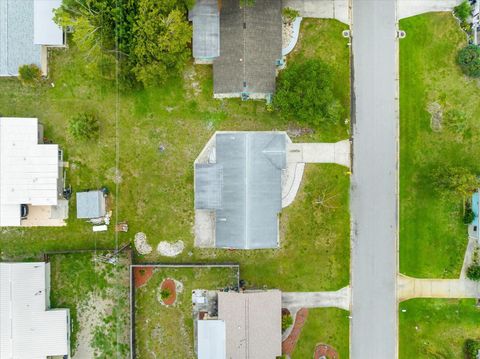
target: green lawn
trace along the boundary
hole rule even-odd
[[[72,49],[55,51],[51,63],[51,81],[54,85],[34,89],[22,87],[16,79],[0,79],[0,90],[9,95],[0,97],[1,114],[38,117],[46,126],[46,135],[65,149],[70,166],[67,176],[75,191],[107,185],[111,189],[113,208],[118,211],[118,221],[127,220],[131,231],[116,238],[113,232],[91,233],[91,226],[75,218],[74,201],[72,201],[68,226],[64,228],[2,229],[1,254],[3,258],[32,258],[47,250],[86,248],[107,248],[131,241],[135,232],[144,231],[154,249],[160,240],[184,240],[186,248],[182,255],[174,259],[162,258],[154,251],[147,257],[137,257],[136,261],[239,261],[246,280],[253,285],[264,285],[289,290],[309,290],[336,289],[348,283],[349,251],[348,176],[345,168],[334,165],[311,166],[307,169],[299,199],[282,213],[282,249],[274,251],[248,251],[200,250],[193,248],[192,228],[193,222],[193,161],[215,130],[284,130],[300,126],[269,111],[262,101],[218,100],[212,98],[213,84],[211,66],[187,66],[183,79],[173,80],[161,87],[130,91],[116,95],[115,89],[105,81],[89,78],[83,69],[83,58]],[[303,22],[300,42],[287,61],[301,61],[306,58],[319,57],[331,65],[338,81],[336,90],[345,106],[349,107],[349,48],[340,31],[345,27],[335,20],[307,20]],[[95,143],[81,143],[68,136],[66,129],[68,118],[82,111],[96,111],[101,121],[100,139]],[[347,138],[349,125],[342,122],[293,139],[297,141],[338,140]],[[119,173],[121,180],[115,188],[115,139],[118,139]],[[332,197],[325,206],[316,204],[322,196]],[[160,144],[166,148],[164,152],[157,151]],[[118,128],[114,125],[118,114]]]
[[[327,344],[333,347],[337,350],[340,359],[347,359],[349,356],[349,312],[339,309],[331,308],[320,308],[316,309],[309,309],[309,311],[306,323],[302,330],[300,338],[292,355],[292,359],[312,358],[316,344]]]
[[[193,338],[192,290],[197,289],[217,290],[237,285],[237,268],[157,268],[148,282],[136,290],[136,306],[135,310],[136,330],[136,357],[140,359],[156,357],[179,359],[195,358]],[[161,305],[158,299],[160,285],[165,278],[173,279],[183,284],[183,291],[178,294],[175,305],[168,307]]]
[[[478,101],[478,82],[466,78],[460,71],[456,63],[457,50],[466,44],[465,36],[450,13],[431,13],[406,19],[400,22],[400,28],[406,31],[407,37],[400,41],[400,254],[400,269],[403,274],[421,277],[459,277],[467,241],[467,228],[461,223],[462,207],[462,198],[449,198],[438,193],[432,185],[431,176],[432,171],[449,165],[464,166],[480,174],[479,121],[480,101]],[[445,128],[438,132],[431,131],[430,122],[431,117],[427,110],[432,103],[438,103],[443,113],[453,110],[459,110],[465,113],[467,119],[467,129],[463,135],[458,135]]]
[[[420,359],[443,358],[463,358],[462,349],[465,340],[469,338],[480,339],[480,309],[475,306],[475,300],[415,299],[400,303],[400,310],[405,310],[405,314],[400,311],[399,315],[400,331],[400,359],[407,359],[416,358]]]
[[[80,351],[82,357],[109,358],[128,358],[130,354],[129,347],[130,314],[129,293],[129,276],[130,254],[124,252],[120,254],[118,263],[114,265],[97,260],[108,253],[99,251],[79,254],[59,254],[49,255],[51,266],[51,308],[68,308],[70,312],[72,325],[71,342],[72,355]]]

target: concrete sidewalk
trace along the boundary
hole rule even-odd
[[[402,275],[398,275],[397,290],[398,300],[402,301],[414,298],[480,298],[480,283],[465,279],[418,279]]]
[[[462,0],[397,0],[398,10],[398,18],[401,19],[429,12],[433,12],[452,11],[455,6],[462,2]]]
[[[350,140],[344,140],[334,143],[291,143],[287,145],[287,163],[336,163],[350,168]]]
[[[323,292],[282,292],[282,307],[287,308],[292,312],[296,309],[303,308],[320,308],[333,307],[348,310],[350,309],[350,287],[345,287],[337,291]]]

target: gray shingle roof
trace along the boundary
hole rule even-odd
[[[218,6],[218,0],[197,0],[195,5],[189,13],[189,20],[193,22],[193,57],[197,59],[212,59],[219,56],[220,50],[219,38],[220,26],[220,20]]]
[[[216,213],[216,247],[248,249],[265,248],[278,248],[278,214],[282,209],[281,196],[281,172],[286,166],[286,138],[284,133],[272,132],[238,132],[234,133],[216,133],[216,165],[197,164],[195,177],[195,201],[197,209],[213,209]]]
[[[33,0],[0,0],[0,76],[17,76],[19,66],[26,64],[35,64],[41,68],[41,45],[34,45],[34,4]]]
[[[269,94],[275,92],[276,61],[282,58],[281,50],[282,46],[282,23],[281,12],[282,2],[278,0],[255,0],[252,5],[240,7],[239,0],[222,0],[222,6],[220,14],[220,56],[214,60],[214,94],[251,93]]]

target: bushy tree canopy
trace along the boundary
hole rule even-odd
[[[480,47],[472,44],[467,46],[459,51],[458,58],[458,62],[463,72],[467,75],[471,77],[476,77],[474,78],[480,77]]]
[[[72,40],[85,57],[88,71],[92,76],[101,76],[105,78],[115,78],[118,69],[119,78],[123,83],[139,82],[146,85],[163,83],[167,77],[177,75],[184,65],[189,56],[189,44],[191,37],[191,28],[186,16],[187,8],[193,5],[193,0],[81,0],[64,0],[61,8],[56,11],[55,21],[62,26],[71,26],[74,30]]]
[[[466,168],[462,167],[441,167],[432,173],[433,184],[439,191],[444,191],[465,197],[471,194],[475,190],[480,187],[480,180],[478,176]]]
[[[334,96],[332,72],[326,64],[319,60],[310,60],[300,63],[294,63],[281,72],[278,79],[276,93],[273,99],[273,105],[276,110],[280,111],[283,116],[290,119],[302,121],[312,126],[318,126],[339,121],[344,113],[344,109],[337,98]]]
[[[69,120],[68,129],[70,134],[76,139],[81,141],[85,141],[94,139],[98,138],[99,126],[98,120],[94,115],[87,113],[82,113],[74,117]]]
[[[465,22],[467,19],[471,14],[471,7],[469,1],[466,0],[464,1],[454,8],[454,13],[457,18],[463,22]]]

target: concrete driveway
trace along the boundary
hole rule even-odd
[[[283,0],[283,6],[298,10],[301,17],[324,18],[336,19],[346,24],[349,24],[349,17],[348,13],[349,9],[349,4],[347,0]]]
[[[398,0],[398,18],[401,19],[429,12],[452,11],[455,6],[462,2],[462,0]]]
[[[290,309],[290,311],[301,308],[321,308],[332,307],[349,310],[350,304],[350,287],[345,287],[337,291],[315,292],[282,292],[282,307]]]

